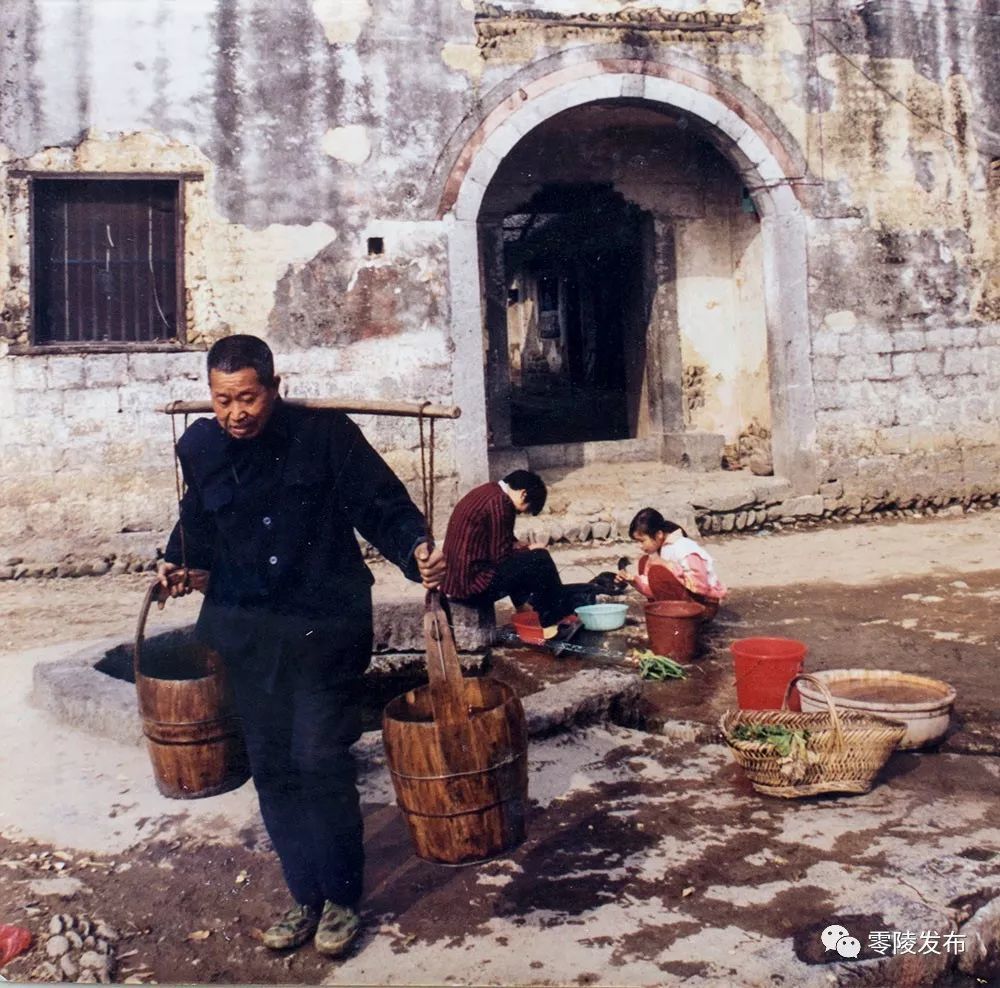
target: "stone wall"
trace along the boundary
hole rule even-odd
[[[177,514],[175,473],[172,454],[173,426],[183,432],[183,416],[175,421],[158,410],[171,400],[206,400],[205,355],[203,351],[68,355],[31,355],[0,362],[0,432],[5,490],[0,509],[0,541],[4,554],[23,557],[33,564],[53,566],[70,552],[82,560],[107,556],[146,562],[164,542]],[[283,392],[292,398],[335,394],[360,398],[422,395],[447,401],[448,362],[440,333],[424,332],[399,342],[387,354],[369,342],[342,350],[276,351]],[[360,416],[354,417],[407,486],[417,503],[421,503],[419,429],[415,419]],[[456,492],[449,430],[451,421],[436,425],[436,516],[443,520]],[[420,376],[429,368],[435,372],[432,388]],[[378,377],[369,372],[377,363]]]
[[[915,7],[868,0],[848,7],[830,0],[679,0],[666,4],[590,0],[385,2],[217,0],[209,4],[80,2],[70,12],[59,0],[9,0],[0,11],[0,456],[0,544],[7,556],[51,563],[70,551],[143,559],[163,539],[174,509],[169,424],[153,409],[167,399],[202,397],[203,348],[232,330],[259,332],[273,343],[290,395],[462,399],[464,418],[439,429],[440,519],[459,488],[485,475],[486,427],[474,228],[456,203],[484,121],[545,103],[543,79],[613,71],[629,76],[606,100],[653,99],[645,79],[669,80],[679,95],[673,109],[721,150],[762,208],[769,237],[786,251],[763,255],[764,285],[745,288],[768,303],[771,410],[790,402],[807,418],[792,430],[775,427],[776,463],[809,463],[825,509],[845,515],[995,494],[1000,464],[1000,204],[995,162],[1000,159],[997,48],[1000,23],[958,5]],[[185,339],[167,352],[57,353],[31,348],[29,174],[185,174]],[[366,422],[375,441],[418,493],[414,423]],[[784,371],[789,347],[804,355],[791,379]],[[682,390],[681,367],[664,389]]]

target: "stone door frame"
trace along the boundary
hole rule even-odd
[[[570,108],[601,100],[639,99],[686,112],[705,123],[708,136],[743,179],[760,214],[772,425],[772,449],[775,473],[789,480],[797,492],[808,493],[816,490],[816,426],[808,313],[806,218],[794,188],[798,170],[790,152],[758,112],[737,95],[738,86],[726,87],[688,69],[659,63],[603,59],[571,65],[525,83],[490,112],[463,146],[448,176],[438,213],[448,227],[454,401],[464,409],[455,431],[460,486],[465,489],[488,479],[487,419],[483,345],[484,309],[480,272],[478,222],[483,197],[502,160],[527,133],[547,119]]]

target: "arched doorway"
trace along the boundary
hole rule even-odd
[[[491,221],[480,221],[480,248],[495,259],[489,279],[484,279],[484,292],[503,297],[486,311],[496,313],[503,323],[487,329],[500,335],[500,343],[488,351],[506,355],[500,366],[487,368],[487,379],[497,383],[486,395],[492,448],[623,440],[636,436],[642,427],[639,420],[653,282],[647,256],[652,243],[650,216],[607,183],[544,183],[526,200],[506,198],[511,189],[501,181],[491,203],[499,209]]]
[[[559,301],[572,251],[551,249],[548,267],[559,269],[555,290],[531,241],[539,242],[538,219],[543,225],[581,226],[551,206],[561,200],[589,201],[618,193],[634,218],[615,223],[637,231],[629,245],[631,287],[618,283],[620,309],[641,314],[623,319],[616,330],[632,375],[623,384],[627,441],[656,450],[657,440],[691,430],[725,431],[761,417],[770,420],[776,473],[790,479],[798,490],[815,490],[814,417],[807,312],[805,221],[787,173],[788,156],[755,111],[688,71],[654,63],[604,61],[571,66],[525,85],[494,109],[468,141],[446,184],[441,213],[454,223],[450,236],[452,319],[457,366],[472,367],[485,353],[485,375],[456,374],[456,399],[471,413],[463,425],[464,468],[469,481],[488,472],[487,443],[495,452],[508,450],[515,438],[515,385],[523,389],[524,353],[513,353],[511,308],[523,304],[510,264],[531,263],[520,273],[534,309],[529,321],[539,341],[555,319],[560,332],[561,353],[535,347],[535,369],[571,368],[598,358],[598,349],[572,355],[573,303]],[[603,113],[619,119],[603,128],[657,131],[687,144],[686,153],[673,155],[671,167],[696,171],[703,197],[716,205],[725,200],[725,238],[691,237],[690,221],[710,224],[720,217],[710,210],[702,217],[664,208],[656,177],[638,185],[635,142],[619,136],[618,149],[596,159],[602,164],[584,176],[579,161],[554,151],[551,138],[560,129],[576,138],[593,127],[587,118]],[[727,301],[689,290],[700,279],[727,280]],[[525,167],[533,146],[544,150],[544,169]],[[636,318],[646,316],[647,328],[641,345],[634,328]],[[709,352],[704,366],[689,358],[701,345]],[[528,236],[519,255],[504,243]],[[599,281],[616,282],[611,267],[598,272]],[[740,325],[734,314],[749,314],[750,325]],[[708,197],[703,188],[714,180],[717,194]]]

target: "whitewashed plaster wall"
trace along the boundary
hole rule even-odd
[[[449,278],[460,269],[475,281],[475,260],[440,201],[460,150],[489,112],[547,73],[604,57],[682,69],[751,108],[791,151],[789,181],[808,219],[808,309],[804,318],[816,396],[816,440],[825,473],[875,499],[933,487],[961,492],[996,484],[1000,382],[1000,240],[996,178],[1000,110],[994,101],[997,24],[956,5],[805,4],[802,0],[711,0],[703,5],[674,0],[669,9],[693,15],[692,7],[743,18],[738,30],[643,33],[640,45],[621,24],[559,25],[521,22],[490,37],[469,0],[367,2],[220,0],[209,3],[10,0],[0,8],[0,210],[5,232],[0,249],[0,425],[3,471],[0,541],[106,539],[145,522],[154,541],[171,513],[172,483],[163,417],[148,410],[164,397],[194,397],[201,391],[202,353],[77,355],[13,354],[28,332],[24,169],[201,170],[205,178],[189,185],[186,310],[193,344],[239,329],[258,330],[272,342],[293,387],[401,397],[464,398],[468,412],[451,431],[440,430],[442,483],[456,489],[457,462],[480,463],[483,427],[480,349],[461,346],[450,329],[472,311],[450,312]],[[600,0],[534,0],[529,6],[558,13],[616,14],[639,5]],[[410,476],[416,459],[409,434],[379,424],[379,442]],[[385,255],[367,256],[368,236],[385,236]],[[527,4],[511,1],[497,6],[515,14]]]
[[[721,176],[703,189],[704,216],[676,221],[677,264],[677,301],[682,357],[686,378],[695,370],[699,381],[699,395],[685,394],[685,417],[694,429],[723,434],[727,443],[733,443],[752,422],[769,429],[771,422],[767,367],[767,346],[759,227],[755,217],[734,215],[740,192],[734,176]]]

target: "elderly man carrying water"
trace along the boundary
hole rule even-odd
[[[295,904],[264,935],[263,942],[274,950],[298,946],[314,936],[317,950],[333,957],[344,952],[358,932],[364,861],[362,823],[351,747],[360,735],[359,681],[372,656],[372,575],[363,562],[355,529],[411,579],[435,589],[446,571],[441,551],[431,549],[425,520],[395,475],[344,413],[288,405],[280,399],[270,348],[256,336],[234,335],[219,340],[208,353],[208,376],[214,418],[200,418],[187,429],[176,447],[187,489],[158,574],[166,592],[176,596],[196,588],[206,593],[195,633],[222,656],[242,723],[262,815]]]

